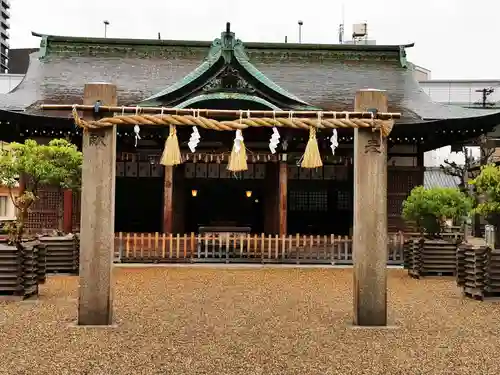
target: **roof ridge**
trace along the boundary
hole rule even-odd
[[[187,40],[151,39],[119,38],[90,37],[74,36],[67,36],[38,33],[33,31],[32,35],[36,37],[45,38],[50,42],[86,43],[97,44],[107,44],[111,45],[122,44],[160,46],[191,46],[209,47],[213,41]],[[402,49],[414,47],[414,43],[390,45],[341,44],[313,43],[294,43],[272,42],[245,42],[245,47],[250,48],[275,49],[306,50],[322,50],[351,51],[378,52],[385,51],[398,52]]]

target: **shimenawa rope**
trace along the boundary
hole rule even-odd
[[[170,126],[170,131],[165,146],[161,161],[163,165],[170,166],[180,164],[181,160],[180,151],[175,126],[198,126],[205,129],[220,131],[229,131],[242,130],[252,127],[284,127],[309,130],[310,135],[302,161],[301,166],[305,168],[314,168],[321,167],[322,163],[316,137],[316,129],[359,128],[370,128],[374,131],[380,131],[381,137],[386,137],[390,134],[395,120],[385,120],[375,119],[374,114],[370,119],[360,118],[349,118],[347,111],[345,118],[336,118],[335,113],[332,118],[327,118],[319,111],[317,119],[292,117],[294,113],[290,112],[289,117],[255,118],[249,117],[251,112],[247,111],[247,118],[243,118],[241,111],[239,120],[220,121],[199,116],[166,114],[150,115],[146,114],[124,115],[103,118],[98,120],[84,120],[79,115],[77,110],[74,106],[72,112],[75,124],[85,130],[89,130],[118,125],[137,125]],[[236,171],[246,170],[246,154],[238,151],[238,163],[230,163],[228,169],[232,171],[234,164]]]

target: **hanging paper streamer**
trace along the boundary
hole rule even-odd
[[[242,131],[238,129],[235,137],[233,146],[228,165],[228,170],[233,172],[244,171],[248,169],[246,157],[246,151],[243,138]]]
[[[339,145],[338,140],[338,136],[337,129],[333,129],[333,133],[330,139],[332,152],[332,155],[335,155],[335,151],[336,149]]]
[[[280,139],[280,135],[276,127],[273,127],[273,131],[269,144],[269,148],[272,154],[274,154],[276,153],[276,149],[279,143]]]
[[[134,127],[135,141],[135,146],[136,148],[138,144],[138,140],[141,140],[140,133],[140,129],[139,125],[135,125]]]
[[[198,130],[196,126],[193,126],[193,130],[191,134],[191,136],[188,143],[188,147],[189,147],[192,153],[194,153],[198,144],[199,144],[200,140],[200,135]]]
[[[236,129],[236,135],[234,141],[234,149],[236,153],[239,153],[241,150],[243,141],[244,141],[242,134],[242,132],[239,128],[237,131]]]

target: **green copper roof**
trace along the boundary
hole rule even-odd
[[[172,106],[178,106],[194,97],[201,98],[207,92],[222,92],[226,94],[244,93],[248,97],[256,98],[260,97],[270,108],[317,109],[279,86],[257,69],[250,61],[244,49],[243,43],[239,41],[229,29],[221,34],[221,38],[214,40],[204,61],[194,70],[183,78],[172,85],[140,102],[140,106],[155,106],[159,105]],[[231,95],[226,95],[227,100]]]
[[[198,103],[210,100],[236,100],[247,101],[255,103],[260,104],[272,110],[280,110],[282,109],[262,98],[256,96],[240,93],[220,93],[202,94],[191,98],[177,105],[176,104],[176,108],[187,108],[192,105]]]

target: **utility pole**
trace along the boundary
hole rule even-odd
[[[482,108],[487,108],[487,107],[492,105],[492,103],[488,102],[488,98],[495,90],[492,88],[482,88],[484,89],[480,89],[474,90],[477,92],[482,94],[482,98],[481,99],[477,104],[480,104]]]
[[[298,21],[299,31],[299,45],[302,41],[302,31],[303,21],[301,20]]]
[[[110,22],[106,20],[103,21],[104,25],[104,36],[106,39],[107,35],[107,28],[110,24]]]

